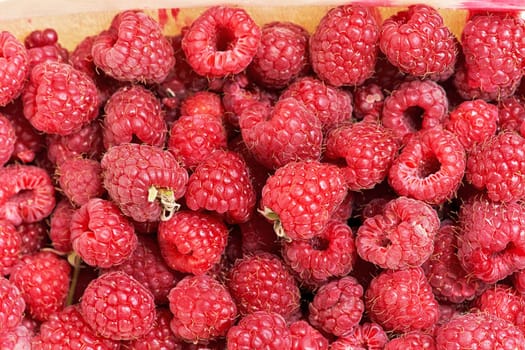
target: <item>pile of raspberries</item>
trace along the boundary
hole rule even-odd
[[[312,32],[292,22],[257,23],[243,7],[216,6],[205,9],[177,35],[168,36],[157,21],[139,9],[118,12],[104,31],[84,39],[70,52],[62,46],[54,28],[35,30],[20,40],[7,31],[0,33],[0,312],[0,349],[165,350],[397,350],[525,349],[525,79],[525,22],[516,12],[471,12],[459,37],[454,36],[437,10],[424,4],[410,5],[388,18],[380,18],[375,9],[349,3],[329,9]]]

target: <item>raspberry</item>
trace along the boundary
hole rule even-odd
[[[326,139],[326,147],[325,156],[330,160],[341,160],[341,168],[345,177],[347,185],[351,191],[358,191],[371,188],[384,180],[393,161],[397,154],[398,148],[398,143],[392,131],[384,127],[380,123],[373,121],[365,120],[354,124],[349,123],[338,127],[330,132]]]
[[[169,220],[163,221],[159,224],[157,237],[161,253],[164,260],[169,267],[175,270],[186,273],[190,273],[197,275],[205,273],[218,263],[226,247],[228,235],[228,229],[221,219],[209,214],[185,210],[181,210],[173,215]]]
[[[10,281],[4,277],[0,277],[0,298],[1,302],[0,313],[0,334],[15,328],[21,324],[23,318],[26,305],[21,293],[19,289]]]
[[[290,324],[289,329],[291,333],[292,339],[292,345],[291,350],[301,350],[305,349],[318,350],[328,350],[329,346],[328,339],[323,336],[318,330],[311,326],[308,322],[303,320],[299,320]]]
[[[299,79],[287,86],[281,95],[281,99],[292,97],[302,102],[308,110],[310,110],[321,122],[324,131],[326,132],[344,122],[350,121],[352,117],[353,106],[352,105],[352,95],[344,90],[326,84],[322,81],[314,77],[307,76]]]
[[[237,261],[230,270],[226,282],[229,289],[237,305],[240,314],[245,315],[258,311],[277,312],[285,318],[289,318],[299,309],[300,293],[299,289],[293,277],[287,269],[283,261],[278,256],[268,253],[261,252],[252,255],[248,255]]]
[[[276,169],[292,161],[307,160],[320,160],[323,133],[321,123],[312,111],[306,108],[303,103],[292,97],[281,98],[273,107],[262,103],[253,103],[243,111],[239,118],[239,123],[242,137],[247,147],[258,161],[268,168]]]
[[[22,243],[22,237],[13,224],[8,221],[0,220],[0,273],[4,276],[9,275],[13,266],[17,263],[21,255]]]
[[[55,192],[52,181],[48,173],[44,169],[31,165],[26,165],[14,164],[0,168],[0,218],[12,222],[15,226],[24,223],[28,223],[37,222],[47,217],[52,211],[55,205]]]
[[[205,275],[198,276],[188,276],[182,279],[170,292],[168,296],[170,309],[173,315],[170,326],[174,334],[179,338],[189,342],[207,341],[218,337],[225,336],[228,330],[232,326],[237,315],[237,307],[226,287],[212,277]]]
[[[355,243],[358,253],[363,259],[371,262],[383,268],[398,270],[422,265],[432,254],[434,244],[434,240],[440,225],[440,221],[437,212],[429,205],[421,201],[401,196],[388,202],[384,208],[382,214],[367,218],[358,229]]]
[[[41,321],[45,321],[54,313],[61,310],[65,306],[66,298],[68,293],[71,268],[66,260],[51,252],[46,251],[42,251],[29,255],[23,256],[13,268],[9,279],[21,292],[25,302],[29,314],[36,320]]]
[[[85,289],[80,302],[80,312],[86,322],[94,332],[106,338],[117,340],[129,340],[143,336],[152,329],[155,319],[155,309],[154,298],[150,291],[136,280],[124,272],[115,271],[101,274],[98,278],[91,281]]]
[[[525,101],[520,97],[515,95],[510,97],[503,99],[498,103],[498,121],[498,125],[500,130],[520,131],[520,128],[525,120]]]
[[[8,162],[13,154],[15,150],[16,136],[16,132],[14,127],[9,119],[3,115],[0,114],[0,166],[2,166]]]
[[[285,237],[289,239],[309,239],[320,235],[330,220],[331,216],[336,212],[339,206],[344,200],[348,192],[342,172],[337,166],[315,161],[303,161],[301,162],[291,162],[275,171],[268,179],[262,190],[260,206],[262,213],[274,223],[277,234],[281,237]]]
[[[0,347],[7,349],[36,349],[32,345],[32,336],[31,332],[27,327],[23,325],[19,325],[15,329],[6,332],[0,333]]]
[[[289,242],[283,242],[282,256],[284,260],[297,275],[302,283],[309,285],[317,286],[322,284],[329,279],[333,277],[342,277],[348,274],[352,270],[356,257],[356,251],[354,241],[354,235],[351,228],[345,223],[339,221],[333,220],[328,223],[326,228],[321,232],[320,236],[312,238],[306,241],[298,240],[293,240]]]
[[[466,180],[476,188],[481,190],[485,189],[488,196],[491,200],[508,202],[515,200],[525,198],[525,182],[522,180],[525,175],[525,155],[522,150],[525,148],[525,138],[514,132],[503,131],[490,138],[472,150],[467,160],[466,169]]]
[[[400,139],[421,129],[427,129],[442,125],[447,115],[449,105],[445,90],[440,85],[433,81],[429,80],[420,80],[416,79],[403,82],[388,96],[385,99],[381,118],[383,125],[393,130],[397,137]]]
[[[21,238],[21,246],[20,253],[23,255],[28,254],[32,254],[42,249],[47,244],[48,232],[48,227],[47,222],[43,221],[33,223],[23,223],[16,227],[16,229]]]
[[[185,349],[183,343],[172,333],[170,326],[170,321],[172,318],[171,312],[166,308],[156,308],[156,317],[154,325],[150,332],[139,338],[130,341],[123,346],[129,350],[162,350],[166,349],[175,350],[181,350]]]
[[[388,336],[381,326],[376,323],[365,322],[354,327],[352,331],[346,335],[337,339],[331,343],[330,348],[332,350],[346,350],[351,349],[362,350],[383,350],[388,340]]]
[[[227,333],[227,350],[246,350],[250,349],[283,350],[292,350],[292,336],[284,318],[277,313],[262,311],[256,311],[245,316],[235,325],[230,328]]]
[[[439,315],[439,309],[437,301],[435,299],[430,285],[426,279],[423,270],[419,267],[402,270],[383,270],[380,274],[373,278],[368,288],[365,293],[365,303],[366,309],[371,320],[381,325],[386,331],[401,332],[406,332],[418,330],[428,330],[437,322]]]
[[[112,202],[98,198],[93,198],[88,201],[77,210],[71,218],[70,228],[72,249],[89,265],[104,268],[108,268],[120,264],[130,257],[137,246],[137,237],[134,231],[134,227],[120,211],[118,207]]]
[[[261,30],[245,10],[240,8],[220,6],[214,6],[207,9],[196,18],[183,36],[181,45],[188,63],[198,74],[209,78],[218,77],[239,73],[247,68],[257,51],[261,38]]]
[[[379,49],[380,28],[375,15],[370,8],[354,5],[340,5],[329,10],[320,21],[310,39],[309,55],[313,69],[319,78],[332,86],[353,85],[360,85],[373,74],[374,67]]]
[[[97,160],[80,158],[70,158],[61,163],[56,170],[58,177],[58,182],[61,190],[73,204],[80,206],[86,203],[91,199],[97,197],[101,197],[105,191],[102,182],[102,170],[100,164]]]
[[[392,339],[385,345],[384,350],[417,350],[422,349],[431,350],[435,350],[435,342],[434,337],[430,335],[420,331],[415,331],[411,332],[405,333],[393,339]]]
[[[97,117],[99,104],[97,89],[92,79],[83,72],[75,69],[70,64],[46,61],[37,65],[32,69],[27,86],[24,90],[22,97],[24,114],[31,124],[39,131],[52,134],[67,135],[78,131]]]
[[[224,107],[222,103],[221,96],[216,93],[209,91],[199,91],[187,97],[181,102],[180,111],[180,115],[182,116],[207,114],[212,116],[221,121],[224,113]]]
[[[407,10],[400,11],[384,21],[382,25],[379,45],[381,50],[392,64],[397,67],[403,72],[417,77],[435,80],[445,80],[452,75],[456,61],[456,41],[450,30],[443,22],[443,18],[437,10],[430,6],[422,4],[408,6]]]
[[[160,102],[151,91],[138,85],[129,85],[121,88],[111,95],[104,107],[103,137],[105,148],[124,143],[134,142],[134,136],[137,140],[137,143],[144,143],[160,147],[164,145],[166,138],[167,128]]]
[[[23,44],[17,40],[15,36],[9,32],[5,31],[1,31],[0,34],[1,59],[0,68],[0,76],[2,76],[2,82],[0,90],[0,106],[4,106],[6,105],[18,97],[24,88],[27,77],[29,73],[29,59],[27,51]]]
[[[184,195],[188,179],[188,173],[169,152],[154,146],[143,144],[135,144],[131,143],[114,146],[107,151],[101,161],[101,165],[103,173],[103,183],[110,197],[120,208],[124,214],[139,222],[166,220],[178,209],[178,205],[175,201]]]
[[[42,30],[35,30],[29,33],[24,39],[24,45],[27,49],[38,47],[43,47],[43,46],[56,44],[58,41],[58,34],[55,29],[51,28],[46,28]]]
[[[519,270],[512,275],[512,282],[515,289],[517,291],[522,294],[525,294],[525,270]]]
[[[488,313],[511,322],[523,331],[525,330],[525,300],[521,294],[512,287],[501,284],[497,284],[493,288],[486,289],[475,301],[475,309],[481,312]]]
[[[64,198],[64,199],[59,200],[56,206],[50,216],[49,226],[49,230],[48,234],[54,249],[60,252],[66,253],[72,251],[71,240],[71,234],[70,227],[71,219],[76,210],[69,200]]]
[[[259,251],[263,251],[276,254],[280,253],[281,246],[275,234],[272,224],[260,213],[256,212],[250,220],[244,223],[238,225],[240,232],[242,242],[241,243],[242,254],[253,254]]]
[[[232,151],[226,150],[216,150],[198,165],[189,178],[188,184],[185,196],[186,204],[191,210],[200,210],[202,209],[215,212],[223,216],[228,223],[240,223],[248,221],[253,214],[256,203],[256,195],[249,175],[247,166],[242,157],[238,154]]]
[[[433,128],[419,131],[409,138],[390,168],[388,175],[388,182],[398,195],[407,196],[433,204],[441,204],[450,199],[454,196],[462,181],[465,171],[467,159],[465,150],[453,133],[440,128]]]
[[[498,123],[498,107],[483,100],[477,99],[463,102],[449,113],[448,117],[444,125],[446,129],[454,133],[460,142],[467,151],[473,150],[475,144],[482,143],[496,134]]]
[[[165,79],[175,63],[173,48],[168,40],[163,34],[160,25],[152,18],[140,10],[126,10],[118,13],[113,19],[108,29],[98,34],[93,43],[92,50],[93,62],[108,75],[118,80],[123,81],[154,83],[160,83]]]
[[[436,350],[454,349],[463,350],[478,348],[497,349],[525,349],[525,337],[518,327],[505,320],[486,313],[466,313],[453,318],[447,323],[439,327],[436,334]]]
[[[385,96],[380,86],[374,83],[366,83],[355,88],[353,95],[353,101],[354,105],[353,110],[355,118],[359,120],[371,115],[374,119],[380,119],[382,112]]]
[[[266,24],[261,29],[261,42],[256,53],[248,67],[248,74],[258,85],[272,89],[281,89],[287,86],[300,75],[306,71],[309,65],[308,50],[309,33],[302,27],[294,23],[274,21]]]
[[[350,276],[346,276],[339,279],[328,282],[324,284],[317,290],[312,302],[308,306],[309,314],[308,319],[313,326],[337,337],[344,336],[353,330],[353,328],[359,324],[364,312],[363,292],[363,288],[355,278]]]

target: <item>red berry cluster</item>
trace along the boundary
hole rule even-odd
[[[373,9],[359,5],[339,5],[326,12],[312,34],[294,22],[257,23],[240,7],[216,6],[204,10],[176,36],[166,36],[158,22],[139,9],[119,12],[104,31],[82,40],[71,53],[61,46],[55,29],[36,30],[20,41],[8,32],[0,32],[0,347],[4,349],[206,349],[210,350],[397,349],[525,349],[525,86],[525,21],[513,13],[477,12],[468,19],[461,36],[456,38],[435,8],[414,4],[385,19]]]

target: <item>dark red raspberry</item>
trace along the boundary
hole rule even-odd
[[[407,196],[424,201],[431,204],[441,204],[455,196],[464,176],[467,160],[466,153],[462,145],[452,132],[437,127],[435,128],[421,130],[410,137],[389,169],[388,182],[397,194],[401,196]]]
[[[67,63],[51,62],[44,62],[37,65],[32,69],[27,86],[24,90],[22,97],[24,108],[24,115],[37,130],[52,134],[67,135],[78,131],[97,117],[99,104],[97,89],[92,79],[83,72],[76,69]]]
[[[237,305],[240,314],[244,315],[259,311],[276,312],[288,319],[299,309],[300,293],[298,286],[295,280],[288,270],[284,262],[277,256],[269,253],[262,252],[251,255],[246,255],[235,263],[229,271],[226,281],[228,287]]]
[[[214,92],[205,90],[203,91],[199,91],[187,97],[181,102],[180,109],[180,115],[182,116],[207,114],[212,116],[219,120],[222,120],[224,113],[224,109],[220,95]]]
[[[247,68],[257,51],[261,38],[261,29],[244,9],[235,7],[214,6],[209,8],[199,15],[184,34],[182,40],[182,47],[189,65],[200,75],[212,78],[239,73]]]
[[[381,119],[384,125],[394,131],[397,137],[401,139],[410,134],[422,129],[427,129],[442,125],[447,115],[449,105],[445,90],[438,84],[430,80],[416,80],[405,81],[397,87],[390,95],[385,98]]]
[[[172,350],[181,350],[185,349],[182,341],[175,336],[170,327],[170,322],[173,316],[167,308],[156,308],[156,317],[154,325],[150,332],[139,338],[130,341],[123,345],[126,350],[163,350],[167,349]]]
[[[383,270],[380,274],[373,278],[368,288],[365,293],[365,303],[367,312],[372,321],[379,323],[386,331],[401,332],[405,332],[419,330],[428,330],[438,322],[439,312],[438,303],[433,295],[431,286],[426,279],[423,270],[419,267],[402,270]]]
[[[261,213],[256,212],[249,221],[238,225],[241,237],[241,244],[242,254],[253,254],[259,251],[263,251],[276,254],[280,253],[281,247],[272,225]]]
[[[56,169],[56,173],[60,189],[69,200],[75,205],[80,206],[86,203],[92,198],[101,197],[105,191],[102,182],[102,170],[99,161],[85,158],[70,158],[58,165]]]
[[[455,38],[450,29],[446,26],[440,13],[432,7],[424,4],[410,5],[407,10],[400,11],[383,22],[381,27],[380,48],[391,63],[405,73],[422,78],[428,78],[434,80],[445,80],[452,75],[456,61],[457,50]]]
[[[0,220],[0,274],[3,276],[8,276],[10,273],[13,267],[18,261],[21,255],[22,245],[22,238],[20,234],[17,230],[15,226],[10,222],[5,220]]]
[[[28,255],[23,256],[14,267],[8,279],[21,291],[28,312],[34,320],[42,321],[47,320],[52,314],[61,310],[65,305],[69,287],[71,267],[66,260],[51,252],[47,251],[43,251]]]
[[[519,133],[525,119],[525,102],[523,98],[516,95],[503,99],[498,103],[498,123],[499,129],[502,130],[517,131]],[[523,132],[521,136],[524,136]]]
[[[303,103],[307,109],[311,111],[321,122],[323,130],[326,132],[340,124],[351,120],[353,108],[352,103],[352,95],[345,90],[331,86],[316,78],[307,76],[299,79],[287,86],[281,95],[281,99],[289,97],[293,97]]]
[[[179,338],[187,342],[195,342],[212,340],[219,337],[225,336],[237,317],[237,308],[235,303],[226,287],[212,277],[207,275],[202,275],[198,276],[188,276],[182,279],[170,292],[168,296],[169,300],[169,307],[173,315],[170,326],[174,334]]]
[[[397,337],[392,339],[385,345],[384,350],[418,350],[422,349],[431,350],[436,350],[434,337],[432,335],[425,333],[421,331],[414,331],[412,332],[404,333]]]
[[[185,196],[186,205],[193,210],[206,210],[214,212],[224,216],[225,220],[230,223],[240,223],[248,221],[254,213],[256,202],[256,194],[252,185],[249,172],[246,164],[241,156],[233,151],[225,150],[216,150],[199,164],[189,178],[188,184]]]
[[[267,168],[276,169],[292,161],[307,160],[320,160],[323,134],[321,122],[311,110],[306,108],[302,102],[292,97],[281,98],[273,107],[263,103],[253,103],[243,111],[239,118],[239,124],[243,140],[256,159]]]
[[[0,219],[8,220],[16,226],[22,223],[28,223],[37,222],[49,216],[55,205],[55,190],[50,175],[42,168],[32,165],[27,165],[13,164],[0,169]]]
[[[385,95],[381,87],[375,83],[366,83],[357,87],[356,88],[353,93],[353,110],[355,118],[360,119],[370,116],[376,119],[380,119],[382,112]]]
[[[388,340],[388,335],[379,324],[375,323],[365,322],[354,327],[352,331],[346,335],[337,339],[331,343],[330,350],[346,350],[350,349],[361,350],[383,350]]]
[[[42,47],[43,46],[56,44],[58,41],[58,34],[55,29],[51,28],[46,28],[42,30],[35,30],[26,35],[24,39],[24,44],[26,48]]]
[[[289,329],[291,333],[292,339],[292,345],[291,350],[301,350],[305,349],[318,350],[328,350],[329,346],[329,341],[316,329],[310,325],[307,321],[303,320],[299,320],[290,324]]]
[[[117,340],[131,340],[145,335],[152,329],[155,319],[155,307],[154,298],[150,291],[139,282],[124,272],[115,271],[101,274],[98,278],[91,281],[85,289],[80,302],[80,312],[86,322],[94,332],[106,338]]]
[[[49,228],[47,221],[42,220],[38,222],[32,223],[23,223],[17,226],[16,229],[20,236],[22,241],[20,253],[23,255],[28,254],[32,254],[38,251],[47,246],[49,237],[48,234]]]
[[[475,310],[479,310],[481,312],[488,313],[511,322],[523,331],[525,330],[525,297],[512,287],[501,284],[495,284],[493,287],[486,290],[475,300],[474,304]]]
[[[92,198],[75,211],[71,219],[70,227],[72,248],[88,265],[104,268],[108,268],[120,264],[130,257],[137,246],[137,238],[133,226],[121,212],[116,204],[110,201],[99,198]]]
[[[333,86],[350,85],[360,85],[373,74],[374,67],[379,49],[380,28],[376,17],[371,8],[350,4],[335,7],[328,11],[320,21],[310,39],[309,55],[313,69],[320,79]]]
[[[161,147],[164,145],[167,133],[167,127],[160,102],[154,94],[149,90],[139,85],[129,85],[121,88],[111,95],[104,107],[103,135],[105,148],[124,143],[134,142],[135,137],[137,143],[143,143]]]
[[[255,83],[264,87],[274,89],[279,89],[284,88],[299,76],[306,71],[309,65],[308,50],[308,43],[310,35],[306,29],[295,23],[274,21],[264,25],[261,30],[261,42],[256,53],[248,67],[248,73]]]
[[[230,328],[227,334],[227,350],[261,349],[272,350],[292,350],[292,336],[284,318],[280,314],[264,311],[256,311],[245,316],[235,325]]]
[[[313,326],[337,337],[344,336],[353,330],[360,322],[365,308],[363,300],[363,288],[355,278],[351,276],[347,276],[339,279],[328,282],[320,287],[316,292],[312,301],[308,306],[309,314],[308,319]]]
[[[214,265],[218,263],[226,247],[228,236],[228,228],[220,218],[210,214],[186,210],[182,210],[175,213],[168,221],[163,221],[159,224],[157,237],[161,253],[164,260],[169,267],[180,272],[198,275],[202,274],[210,270]]]
[[[57,202],[57,204],[50,216],[49,225],[49,230],[48,234],[54,249],[60,252],[66,253],[72,251],[70,225],[71,219],[76,209],[67,198],[63,198]]]
[[[0,106],[4,106],[6,105],[18,97],[24,88],[29,71],[29,59],[27,51],[23,44],[12,34],[7,31],[2,31],[0,34],[1,61],[0,66],[0,75],[2,78],[2,82],[0,90]]]
[[[373,263],[385,269],[405,269],[410,267],[421,266],[431,255],[433,251],[434,239],[439,229],[440,221],[437,212],[429,205],[421,201],[401,196],[388,202],[383,209],[382,214],[367,218],[358,229],[355,243],[358,253],[363,259]]]
[[[4,277],[0,277],[0,299],[1,303],[0,312],[0,333],[12,330],[21,324],[24,314],[26,304],[20,290],[10,281]]]
[[[326,139],[326,148],[325,155],[327,159],[336,161],[341,160],[340,167],[345,177],[346,183],[351,191],[358,191],[372,188],[381,182],[385,179],[392,163],[398,152],[399,146],[396,138],[393,132],[389,129],[384,127],[377,121],[367,119],[360,122],[354,123],[347,123],[332,130],[328,135]]]
[[[103,173],[103,184],[112,200],[116,202],[124,214],[139,222],[165,220],[169,218],[178,208],[176,201],[185,194],[188,177],[188,173],[169,152],[159,147],[143,144],[130,143],[111,147],[105,154],[101,161]]]
[[[93,43],[92,50],[93,62],[108,75],[118,80],[123,81],[154,83],[160,83],[165,79],[175,63],[174,53],[171,44],[163,34],[159,23],[142,11],[138,10],[125,10],[115,15],[108,29],[97,35]]]
[[[0,114],[0,166],[2,166],[8,162],[11,158],[15,150],[16,136],[16,132],[14,127],[10,120],[5,116]]]

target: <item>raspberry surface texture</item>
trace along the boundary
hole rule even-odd
[[[0,70],[2,78],[2,82],[0,90],[0,106],[4,106],[6,105],[18,97],[24,88],[25,81],[30,71],[28,52],[24,46],[14,35],[7,31],[2,31],[0,34],[1,59],[0,66]]]

